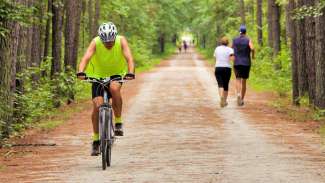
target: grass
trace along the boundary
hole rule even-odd
[[[71,116],[72,115],[78,113],[82,111],[87,107],[84,104],[86,100],[85,98],[83,99],[76,100],[79,101],[75,103],[70,106],[67,105],[55,110],[49,115],[45,117],[38,123],[36,123],[34,127],[43,131],[46,131],[51,130],[59,126],[69,119]]]
[[[43,131],[51,130],[64,123],[64,120],[55,120],[53,121],[49,121],[37,124],[37,128],[41,129]]]
[[[150,61],[146,62],[147,63],[143,66],[139,67],[136,68],[137,73],[139,73],[143,72],[148,71],[157,65],[163,60],[166,59],[172,55],[175,54],[175,50],[176,50],[175,46],[173,46],[169,44],[167,44],[166,48],[165,53],[159,54],[154,55],[151,59]]]
[[[291,95],[287,95],[289,96],[279,96],[277,99],[270,102],[270,106],[276,108],[278,112],[286,114],[289,118],[295,121],[302,122],[312,121],[316,121],[325,123],[325,111],[314,108],[310,106],[308,100],[305,96],[301,99],[300,106],[296,106],[292,105],[292,102]]]

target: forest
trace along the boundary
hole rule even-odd
[[[196,49],[207,57],[211,57],[220,37],[225,36],[233,38],[239,34],[239,26],[244,23],[247,27],[247,32],[256,47],[256,58],[253,62],[253,69],[251,84],[259,88],[276,92],[281,96],[290,96],[293,105],[298,106],[305,103],[311,108],[324,111],[325,107],[325,0],[238,0],[234,1],[212,0],[74,0],[0,0],[0,139],[6,138],[15,132],[30,127],[50,111],[63,105],[70,104],[86,90],[84,86],[76,81],[75,74],[80,59],[91,40],[96,36],[98,27],[101,23],[111,21],[117,25],[120,34],[125,36],[129,42],[138,70],[147,69],[163,57],[174,53],[176,42],[180,41],[182,33],[186,32],[193,35],[196,45]]]

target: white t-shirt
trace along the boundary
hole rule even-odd
[[[216,58],[216,62],[215,67],[227,67],[231,68],[230,57],[230,56],[234,54],[234,50],[232,48],[222,45],[220,46],[219,46],[215,49],[214,56]]]

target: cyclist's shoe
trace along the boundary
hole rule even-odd
[[[93,141],[92,145],[91,156],[98,156],[100,153],[100,149],[99,151],[100,147],[99,149],[100,145],[100,141]]]
[[[116,123],[115,126],[115,135],[118,136],[123,136],[124,135],[123,128],[123,124],[121,123]]]

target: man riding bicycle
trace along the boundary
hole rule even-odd
[[[88,77],[101,78],[105,78],[117,75],[124,76],[125,79],[130,80],[135,79],[134,70],[134,63],[132,55],[125,37],[118,35],[116,26],[111,22],[101,24],[98,30],[98,36],[93,39],[90,44],[80,63],[78,77],[80,79],[85,79],[86,73]],[[91,155],[94,156],[99,155],[99,147],[100,143],[99,138],[99,130],[98,123],[99,107],[104,103],[103,94],[103,89],[108,90],[112,99],[112,103],[115,119],[115,135],[119,136],[123,136],[123,126],[121,114],[122,112],[122,99],[120,91],[122,86],[120,82],[116,81],[110,82],[109,88],[103,88],[99,83],[92,83],[92,91],[93,109],[92,114],[93,136],[92,150]]]

